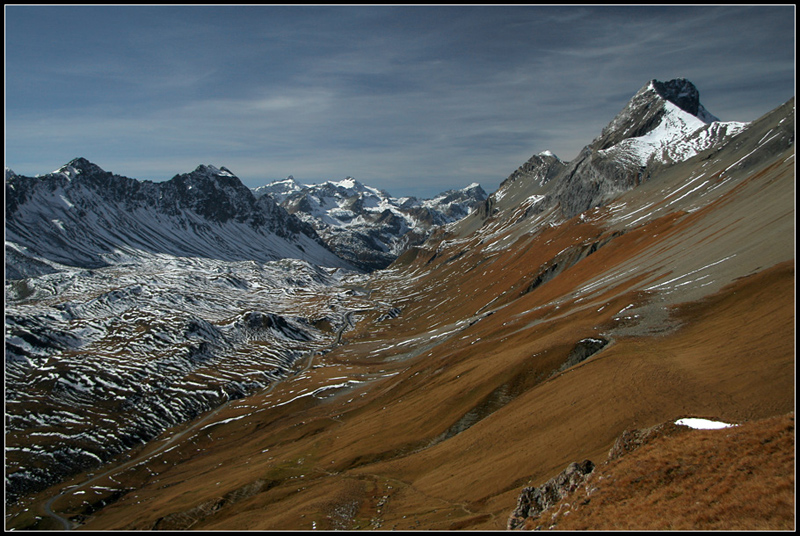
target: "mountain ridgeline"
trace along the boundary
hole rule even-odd
[[[348,530],[363,529],[498,530],[566,525],[569,516],[638,487],[621,481],[634,471],[602,462],[618,439],[690,416],[737,424],[779,416],[793,430],[794,397],[794,98],[752,122],[722,121],[705,109],[692,82],[679,79],[646,83],[596,137],[568,162],[547,151],[533,155],[488,195],[477,184],[430,199],[396,198],[352,179],[305,186],[291,178],[249,191],[226,169],[206,166],[159,184],[118,177],[80,158],[48,176],[6,178],[7,528],[105,530]],[[735,432],[748,440],[748,460],[767,455],[776,462],[757,470],[730,459],[725,480],[711,490],[689,448],[673,459],[674,442],[643,445],[627,463],[646,476],[653,497],[669,484],[667,499],[646,505],[632,529],[665,528],[675,516],[692,528],[783,528],[794,522],[792,505],[782,499],[759,500],[759,508],[742,508],[738,489],[768,489],[791,482],[794,457],[782,441],[761,441],[742,426]],[[532,510],[532,493],[559,480],[583,503],[546,501]],[[684,476],[707,491],[691,496],[689,512],[669,511]],[[683,431],[680,445],[704,444],[706,459],[727,459],[700,436]],[[585,469],[578,480],[559,476],[577,461]],[[581,516],[579,527],[609,529]]]
[[[558,204],[561,215],[567,218],[604,203],[647,180],[655,171],[726,143],[746,126],[741,122],[721,122],[705,110],[693,83],[681,78],[667,82],[652,81],[640,90],[592,143],[569,163],[548,152],[535,155],[509,177],[490,197],[477,184],[444,193],[434,199],[398,198],[349,178],[317,185],[301,186],[292,177],[250,190],[228,169],[205,165],[161,183],[131,179],[107,172],[84,158],[77,158],[53,173],[31,179],[6,171],[7,278],[16,279],[53,270],[53,263],[91,268],[113,264],[140,252],[213,258],[226,261],[251,260],[262,262],[296,257],[320,265],[369,271],[386,267],[409,247],[422,244],[436,228],[462,219],[475,209],[477,215],[491,216],[502,196],[519,190],[527,196],[529,211],[540,212]],[[526,201],[513,194],[503,204],[515,204]],[[526,185],[532,180],[538,185],[529,193]],[[521,180],[526,186],[518,189],[511,184]]]
[[[353,268],[328,249],[310,226],[291,216],[268,198],[257,199],[228,169],[202,165],[190,173],[181,174],[161,183],[131,179],[107,172],[83,158],[77,158],[53,173],[38,177],[24,177],[6,172],[6,277],[13,279],[50,272],[56,269],[52,263],[88,268],[107,266],[143,255],[165,255],[209,258],[227,261],[251,261],[266,262],[286,258],[302,258],[319,265]]]
[[[249,190],[229,169],[205,165],[161,183],[131,179],[107,172],[84,158],[77,158],[48,175],[27,178],[6,170],[6,275],[13,280],[54,270],[53,263],[90,268],[105,266],[145,254],[160,254],[234,261],[251,260],[265,262],[292,257],[325,266],[367,271],[388,266],[405,246],[422,242],[433,226],[449,223],[466,215],[472,206],[487,196],[477,184],[457,192],[448,192],[429,202],[407,197],[400,200],[350,179],[302,189],[295,183],[297,190],[284,203],[288,211],[277,204],[269,193],[270,186]]]
[[[436,228],[462,219],[487,198],[486,192],[477,184],[472,184],[463,189],[447,191],[431,199],[421,199],[414,197],[395,198],[386,192],[363,184],[349,177],[341,181],[303,186],[290,178],[255,189],[255,193],[270,196],[290,213],[313,226],[327,244],[340,256],[362,269],[369,271],[385,268],[400,254],[410,247],[424,242]]]

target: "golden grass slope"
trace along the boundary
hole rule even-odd
[[[794,265],[786,265],[743,281],[726,292],[678,312],[684,326],[654,342],[651,338],[625,338],[581,365],[530,388],[487,417],[449,439],[424,448],[495,386],[535,380],[547,366],[533,358],[538,347],[546,355],[566,355],[553,344],[574,331],[575,324],[543,323],[537,332],[515,336],[516,349],[478,349],[470,359],[457,345],[450,351],[435,352],[427,359],[445,370],[425,372],[425,364],[410,367],[400,374],[374,383],[362,398],[357,390],[313,407],[299,401],[261,414],[261,418],[218,426],[150,466],[153,472],[131,492],[88,519],[85,528],[154,528],[262,529],[359,528],[502,529],[522,485],[550,477],[576,458],[601,458],[624,428],[648,426],[684,415],[700,415],[738,422],[791,411],[793,395],[792,341],[788,338],[746,336],[789,329],[794,318],[790,301]],[[247,402],[253,406],[270,402],[254,399]],[[117,475],[117,481],[130,481],[127,475]],[[732,346],[727,339],[742,333]]]
[[[600,459],[623,429],[649,426],[685,415],[713,417],[735,423],[791,412],[794,398],[793,327],[794,263],[787,262],[739,281],[710,298],[678,308],[673,315],[681,326],[661,336],[622,337],[592,358],[558,375],[551,375],[578,339],[602,329],[631,297],[622,295],[600,312],[590,307],[564,316],[552,307],[530,311],[535,293],[465,329],[419,356],[391,362],[394,352],[374,353],[375,341],[365,333],[343,349],[326,356],[309,374],[261,399],[254,397],[241,404],[262,409],[290,399],[300,382],[316,383],[351,366],[349,373],[379,378],[359,388],[322,401],[308,397],[196,434],[190,441],[147,465],[149,471],[114,476],[135,489],[85,520],[87,529],[205,528],[209,529],[412,528],[441,529],[502,529],[522,485],[547,479],[575,459]],[[471,412],[483,417],[450,438],[435,441]]]
[[[548,528],[560,530],[795,530],[795,437],[794,414],[790,413],[720,430],[690,430],[678,426],[633,452],[597,467],[584,486],[536,519],[528,521],[527,528]]]

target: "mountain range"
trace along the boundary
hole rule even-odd
[[[606,529],[634,484],[623,482],[633,470],[657,503],[630,503],[648,511],[627,529],[670,528],[661,521],[680,518],[677,528],[793,528],[793,445],[785,439],[794,427],[794,98],[751,123],[722,122],[705,110],[691,81],[678,79],[646,83],[571,162],[545,151],[533,156],[460,218],[426,229],[424,242],[411,243],[384,269],[347,271],[344,264],[319,267],[313,261],[198,257],[165,247],[119,252],[98,241],[104,265],[67,265],[47,256],[56,232],[22,244],[6,247],[29,260],[7,284],[7,527],[151,530],[469,529],[558,528],[561,518],[603,505],[602,515],[575,518],[580,528]],[[304,250],[332,254],[335,232],[389,217],[405,220],[400,201],[348,179],[309,187],[286,181],[242,198],[291,218],[293,232],[309,238]],[[656,430],[674,429],[689,416],[740,425],[739,432],[684,430],[680,445],[750,445],[745,456],[731,446],[695,455]],[[205,219],[259,227],[258,218],[197,203],[177,205],[180,218],[203,213]],[[723,486],[697,484],[709,460],[727,466]],[[51,207],[80,175],[66,169],[53,179]],[[13,236],[25,241],[25,228],[65,218],[64,208],[27,220]],[[530,507],[555,482],[572,482],[542,510]],[[6,213],[46,194],[14,193]],[[678,478],[693,479],[691,501],[676,500],[683,493]],[[576,462],[588,479],[561,476]],[[354,249],[341,263],[371,262]],[[758,501],[741,491],[773,489]],[[376,244],[391,251],[398,233]],[[610,451],[623,462],[603,464]],[[775,463],[753,465],[759,456]]]
[[[454,222],[466,216],[473,208],[486,199],[487,193],[477,184],[472,184],[463,189],[446,191],[432,199],[425,200],[413,197],[395,198],[386,192],[363,184],[350,177],[315,185],[301,185],[290,177],[255,189],[255,194],[269,196],[290,213],[313,226],[327,244],[341,257],[358,267],[367,271],[385,268],[401,253],[411,246],[420,244],[429,236],[433,228]]]
[[[141,256],[152,255],[211,258],[226,261],[250,260],[264,262],[287,258],[301,258],[320,265],[353,269],[329,250],[310,226],[292,217],[268,198],[257,199],[228,169],[205,165],[198,166],[192,173],[181,174],[161,183],[131,179],[107,172],[84,158],[77,158],[54,172],[40,177],[18,176],[11,171],[6,171],[6,276],[13,279],[50,272],[55,269],[53,263],[88,268],[107,266]]]
[[[485,194],[478,184],[428,200],[399,199],[350,179],[307,187],[279,182],[250,190],[228,168],[205,165],[161,183],[132,179],[108,172],[84,158],[77,158],[52,173],[32,178],[6,170],[6,297],[6,366],[11,438],[45,425],[44,438],[33,447],[11,448],[12,457],[23,456],[7,480],[8,497],[46,485],[78,469],[117,454],[230,399],[264,389],[288,374],[299,357],[330,345],[334,331],[348,324],[342,306],[353,301],[335,288],[342,276],[387,266],[401,252],[402,244],[420,243],[433,227],[462,218]],[[77,403],[103,415],[102,423],[70,412]],[[300,315],[292,302],[312,294],[321,305],[302,304]],[[276,203],[283,198],[291,213]],[[128,341],[122,352],[119,339]]]
[[[230,170],[203,164],[190,173],[181,174],[161,183],[135,180],[110,173],[84,158],[76,158],[50,174],[34,177],[19,176],[6,169],[6,275],[13,279],[55,271],[55,264],[88,268],[106,266],[131,258],[151,254],[211,258],[227,261],[251,260],[265,262],[286,258],[299,258],[318,265],[368,271],[386,267],[408,246],[422,242],[434,226],[450,223],[465,216],[474,205],[487,197],[477,183],[462,190],[446,192],[431,200],[411,198],[398,199],[352,179],[302,187],[291,178],[248,190]]]

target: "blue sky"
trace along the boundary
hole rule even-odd
[[[752,121],[794,96],[795,7],[785,6],[652,7],[441,6],[437,7],[115,6],[5,6],[5,166],[24,176],[46,173],[81,155],[108,171],[138,179],[165,180],[203,164],[227,167],[251,188],[292,175],[300,182],[313,183],[352,177],[395,194],[427,197],[478,181],[489,192],[532,155],[548,149],[566,161],[575,157],[649,80],[684,77],[696,83],[704,106],[721,120]]]

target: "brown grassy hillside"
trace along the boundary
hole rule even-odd
[[[677,308],[674,315],[681,327],[655,337],[622,337],[591,359],[553,376],[576,340],[595,332],[614,315],[593,308],[560,314],[552,308],[536,309],[534,300],[491,315],[417,356],[405,356],[390,348],[373,333],[355,334],[350,344],[321,358],[314,369],[261,398],[255,396],[225,409],[219,420],[245,415],[239,420],[202,430],[158,457],[114,476],[108,487],[124,485],[133,489],[85,520],[84,529],[147,529],[151,528],[268,529],[351,528],[502,529],[521,486],[550,477],[574,459],[601,459],[624,428],[649,426],[684,415],[711,416],[737,423],[793,410],[793,339],[774,334],[791,333],[793,320],[793,261],[741,280],[706,300]],[[325,379],[340,376],[348,366],[347,375],[373,380],[330,398],[301,397],[287,404],[303,385],[325,385]],[[53,508],[75,513],[85,510],[86,494],[62,496]],[[421,319],[405,315],[399,332]],[[618,311],[627,300],[621,299],[611,310]]]
[[[584,486],[535,520],[529,520],[528,528],[540,527],[561,530],[793,530],[795,526],[795,428],[793,413],[719,430],[690,430],[658,437],[639,449],[597,467]]]

